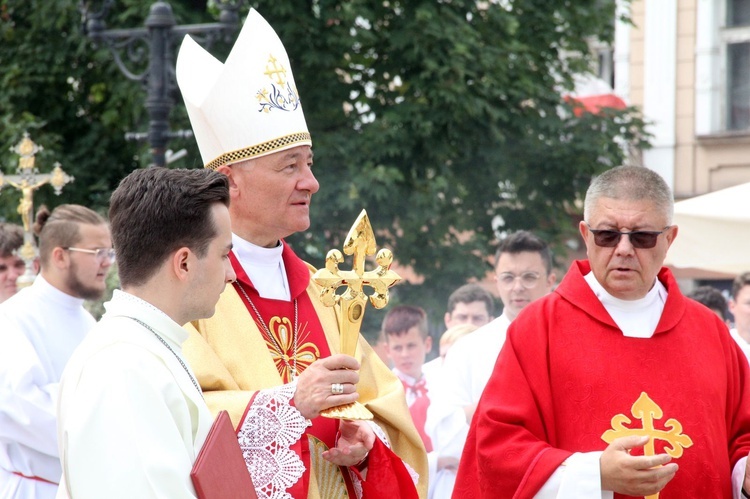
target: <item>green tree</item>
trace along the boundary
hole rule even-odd
[[[489,268],[486,260],[500,231],[533,229],[563,251],[565,240],[574,235],[577,206],[592,175],[624,161],[622,141],[644,146],[643,123],[635,109],[577,116],[560,94],[560,89],[573,89],[573,75],[591,70],[589,40],[612,40],[615,15],[614,1],[526,0],[487,2],[473,0],[325,1],[314,2],[311,16],[307,2],[258,2],[258,8],[279,31],[289,51],[316,150],[316,174],[322,186],[313,204],[313,228],[292,240],[311,262],[321,262],[324,248],[338,247],[358,212],[365,207],[379,236],[379,244],[391,247],[399,262],[410,266],[425,279],[422,285],[400,284],[395,291],[398,301],[419,304],[431,310],[435,322],[440,322],[448,293],[471,277],[482,277]]]
[[[534,230],[561,250],[572,235],[579,202],[592,175],[624,161],[622,142],[644,147],[643,123],[635,109],[576,115],[559,91],[573,88],[572,75],[590,70],[589,40],[612,40],[615,0],[408,0],[258,0],[250,3],[276,28],[289,53],[314,145],[320,190],[313,200],[312,229],[289,239],[302,257],[320,267],[328,249],[339,247],[361,208],[367,209],[381,245],[392,248],[397,259],[425,278],[422,285],[401,284],[394,290],[395,300],[422,305],[440,319],[448,293],[469,278],[482,276],[489,269],[486,258],[500,232],[523,228]],[[106,49],[94,50],[81,33],[76,1],[0,0],[0,144],[14,144],[26,128],[45,149],[39,163],[59,161],[76,179],[57,200],[47,191],[38,198],[49,203],[77,202],[104,209],[112,189],[129,170],[148,164],[145,145],[123,140],[125,131],[145,130],[144,90],[122,76]],[[109,27],[141,27],[151,1],[119,0],[107,20]],[[178,24],[210,21],[205,1],[171,1]],[[200,160],[192,140],[174,140],[169,147],[189,149],[190,157],[173,166],[199,167]],[[189,128],[179,96],[172,118],[172,129]],[[7,192],[0,195],[0,207],[13,219],[15,206]],[[8,173],[13,156],[0,147],[0,163]],[[226,46],[211,49],[221,59]],[[368,311],[371,323],[380,316]]]
[[[34,141],[45,148],[36,158],[40,171],[49,171],[55,161],[60,162],[65,170],[76,178],[74,183],[67,186],[60,197],[55,197],[51,188],[42,188],[34,194],[36,208],[43,202],[53,206],[64,202],[80,203],[102,211],[106,210],[110,194],[121,178],[134,169],[149,164],[146,144],[124,140],[127,132],[147,130],[147,118],[144,107],[145,91],[141,85],[125,78],[115,64],[109,51],[102,47],[95,48],[83,34],[77,0],[0,0],[0,145],[0,165],[6,173],[14,173],[18,157],[7,149],[19,141],[24,130],[28,131]],[[151,2],[143,0],[117,1],[107,21],[110,27],[142,27]],[[184,2],[173,7],[183,23],[211,20],[205,11]],[[0,195],[1,212],[9,220],[14,220],[18,195],[7,188]],[[184,109],[176,109],[174,115],[183,118],[176,126],[187,127]],[[134,72],[146,70],[144,59],[129,65]],[[147,56],[148,46],[136,43],[134,52]],[[174,147],[195,147],[192,141],[175,141]],[[92,9],[102,3],[93,1]]]

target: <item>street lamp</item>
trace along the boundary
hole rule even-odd
[[[145,104],[149,117],[149,132],[127,133],[126,139],[148,140],[152,157],[152,165],[165,166],[165,152],[168,141],[173,138],[192,137],[192,131],[169,131],[169,115],[174,104],[173,96],[177,90],[175,78],[174,45],[182,40],[189,33],[209,47],[217,39],[230,39],[239,26],[239,8],[242,0],[216,0],[220,12],[219,23],[187,25],[177,25],[170,4],[164,1],[157,1],[151,5],[149,14],[144,23],[145,28],[121,29],[106,29],[105,19],[115,0],[104,0],[100,9],[96,12],[90,9],[91,1],[81,0],[79,4],[84,32],[97,45],[104,45],[110,50],[118,67],[127,78],[141,83],[146,87],[147,93]],[[148,67],[140,73],[129,69],[127,63],[137,64],[145,60],[144,44],[148,46]]]

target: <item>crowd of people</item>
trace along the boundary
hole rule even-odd
[[[312,144],[284,45],[269,24],[252,9],[227,60],[222,64],[187,35],[179,52],[176,75],[206,169],[142,168],[124,178],[112,195],[107,218],[83,206],[66,204],[37,212],[34,230],[39,244],[38,274],[32,285],[19,291],[15,283],[27,266],[17,253],[24,241],[22,228],[7,223],[0,231],[0,499],[63,498],[199,498],[190,475],[219,411],[228,412],[253,489],[236,497],[299,498],[613,498],[618,497],[740,498],[750,496],[750,407],[750,272],[736,277],[729,301],[718,289],[703,285],[685,296],[663,261],[680,228],[672,223],[674,196],[661,176],[645,167],[620,166],[595,177],[587,190],[579,230],[589,258],[573,262],[559,282],[548,243],[526,229],[503,237],[494,256],[494,293],[477,283],[461,285],[448,299],[440,340],[432,341],[427,311],[413,303],[390,306],[382,321],[379,344],[372,346],[360,335],[354,356],[340,354],[340,323],[336,309],[322,305],[312,267],[298,257],[284,239],[309,228],[311,199],[320,187],[312,169]],[[101,298],[116,256],[119,284],[98,324],[83,303]],[[329,416],[328,410],[358,401],[372,413],[372,420]]]

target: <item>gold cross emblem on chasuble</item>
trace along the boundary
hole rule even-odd
[[[601,438],[609,444],[616,438],[628,436],[648,436],[649,440],[644,447],[644,455],[649,456],[655,455],[655,440],[661,440],[667,443],[664,450],[669,455],[674,458],[681,457],[684,449],[690,447],[693,443],[690,437],[682,432],[682,424],[672,417],[664,422],[664,429],[657,429],[654,422],[663,418],[663,410],[648,396],[647,392],[642,392],[631,408],[631,413],[634,418],[642,421],[641,427],[626,427],[633,422],[626,414],[616,414],[611,421],[611,429],[604,432]],[[659,493],[645,497],[647,499],[658,499]]]

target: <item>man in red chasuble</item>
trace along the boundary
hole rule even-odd
[[[409,498],[426,495],[427,479],[425,450],[408,414],[400,381],[385,367],[361,336],[355,358],[339,354],[339,332],[334,310],[319,302],[320,289],[311,279],[312,267],[300,260],[282,238],[308,228],[310,199],[320,188],[312,170],[312,145],[286,51],[274,30],[252,9],[224,65],[186,36],[177,59],[177,78],[205,166],[226,174],[230,185],[233,249],[230,258],[238,280],[221,295],[214,318],[194,322],[183,351],[198,377],[210,409],[229,411],[259,498]],[[376,418],[370,422],[320,418],[322,410],[357,400],[367,406]]]
[[[524,308],[509,328],[507,338],[475,414],[459,467],[454,498],[568,498],[585,499],[643,497],[664,499],[743,498],[750,490],[747,457],[750,450],[750,391],[748,362],[719,317],[681,293],[671,272],[661,265],[679,230],[672,222],[673,196],[665,181],[654,171],[641,167],[616,167],[595,178],[587,191],[580,231],[587,248],[588,260],[574,262],[556,291]]]

